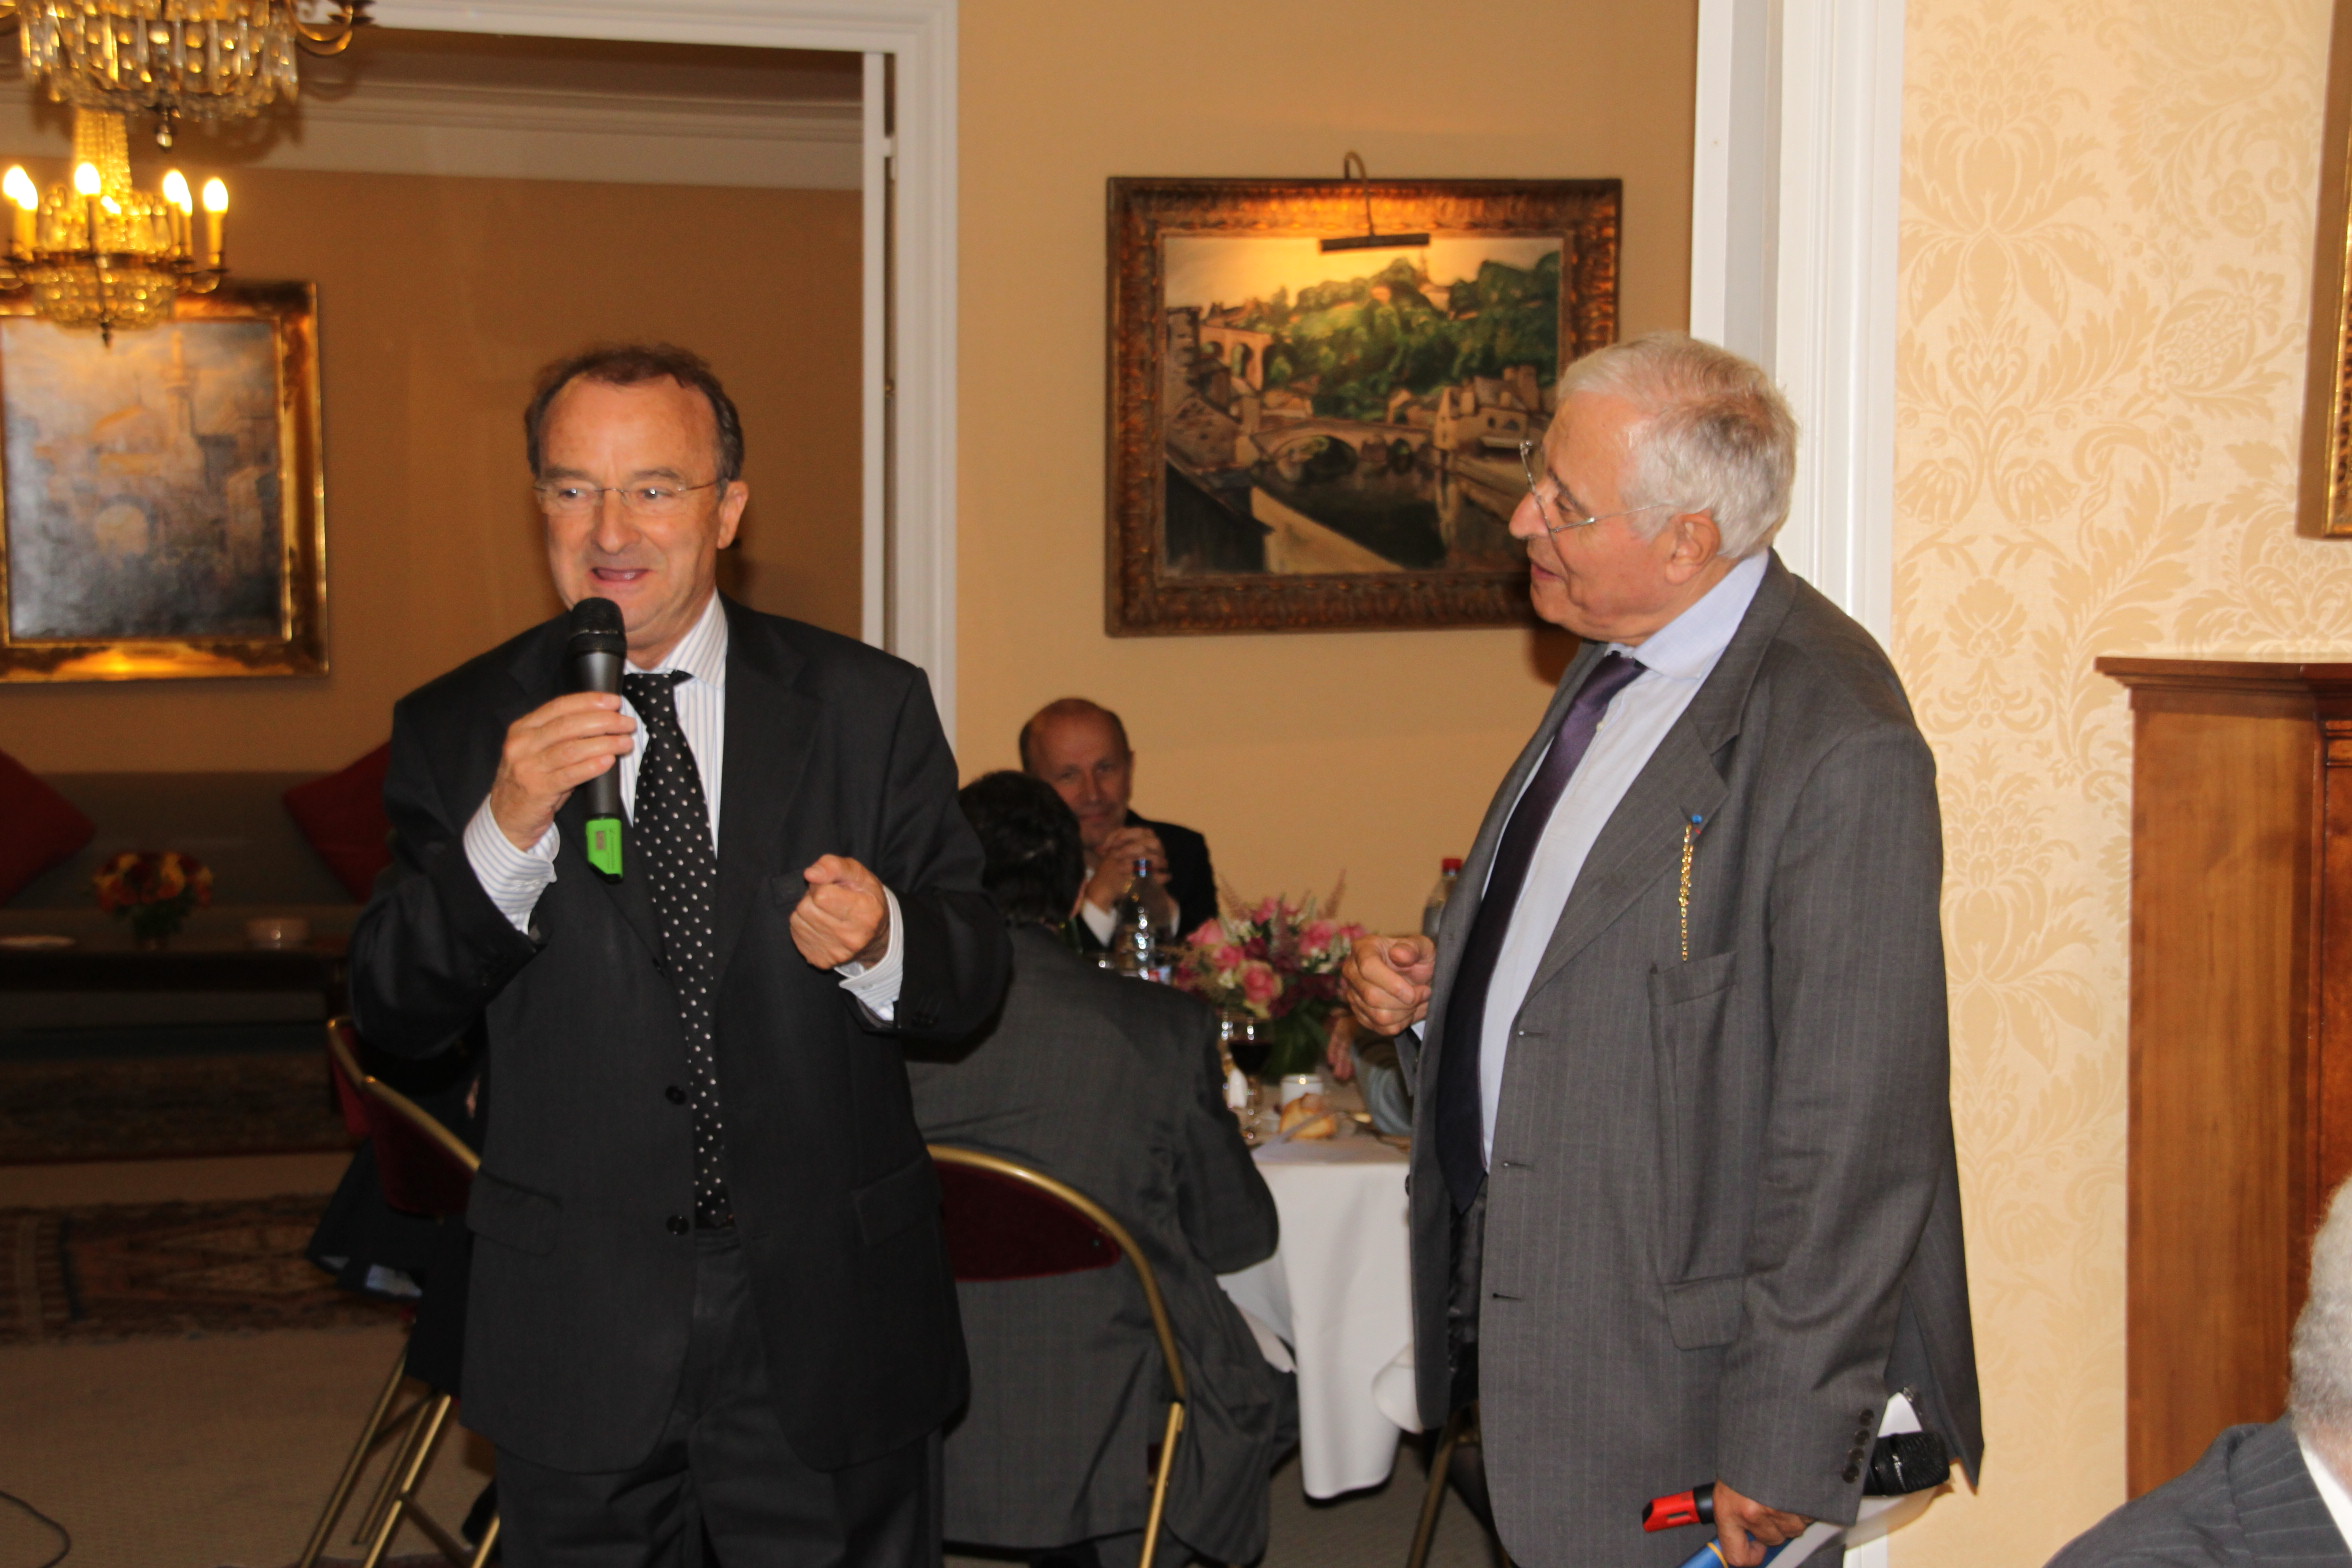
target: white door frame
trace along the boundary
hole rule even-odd
[[[943,723],[953,736],[956,692],[955,589],[957,0],[659,0],[376,0],[372,14],[384,26],[430,30],[858,52],[865,55],[863,398],[863,636],[927,669]]]
[[[1904,0],[1700,0],[1693,180],[1691,331],[1759,360],[1788,394],[1802,431],[1796,494],[1778,547],[1789,564],[1886,642],[1892,630],[1894,464]]]

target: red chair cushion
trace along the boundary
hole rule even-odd
[[[388,742],[339,771],[295,786],[284,793],[283,803],[307,841],[356,900],[367,901],[379,873],[391,863],[390,824],[382,799],[390,752]]]
[[[5,903],[44,872],[72,857],[92,839],[96,825],[67,799],[9,755],[0,752],[0,892],[0,903]]]
[[[464,1213],[473,1173],[431,1135],[363,1087],[351,1083],[331,1052],[327,1061],[347,1126],[371,1140],[381,1189],[387,1205],[398,1212],[437,1218]]]
[[[1122,1254],[1113,1238],[1084,1214],[1038,1188],[995,1172],[941,1161],[935,1165],[941,1183],[946,1236],[953,1275],[958,1281],[977,1282],[1049,1277],[1108,1267],[1119,1261]]]

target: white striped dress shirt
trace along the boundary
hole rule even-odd
[[[679,723],[703,785],[714,856],[718,850],[725,739],[725,701],[729,629],[720,596],[713,591],[700,618],[664,661],[646,671],[631,661],[631,671],[660,674],[683,670],[691,677],[674,685],[674,701]],[[545,888],[556,880],[560,833],[553,825],[530,850],[517,849],[495,822],[487,795],[465,829],[464,844],[469,862],[489,898],[519,931],[529,933],[532,913]],[[894,893],[884,887],[891,936],[884,956],[869,969],[852,962],[837,969],[846,987],[879,1019],[891,1018],[903,974],[899,908]],[[635,747],[618,758],[620,789],[625,810],[633,820],[639,753]],[[643,728],[643,719],[625,696],[622,709]]]

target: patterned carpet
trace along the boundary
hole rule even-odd
[[[0,1209],[0,1252],[7,1272],[0,1276],[0,1345],[56,1344],[276,1330],[375,1326],[397,1321],[397,1309],[338,1290],[302,1253],[326,1201],[322,1196],[297,1195],[223,1202],[85,1205],[76,1207]]]
[[[323,1051],[133,1058],[0,1061],[0,1164],[302,1152],[352,1147],[352,1141],[330,1099]]]

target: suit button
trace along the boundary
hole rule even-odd
[[[1865,1409],[1858,1413],[1857,1422],[1866,1427],[1874,1425],[1874,1412],[1869,1409]]]
[[[664,1088],[664,1095],[668,1102],[674,1105],[683,1105],[688,1097],[682,1087],[673,1084]]]
[[[1849,1484],[1859,1479],[1860,1471],[1856,1465],[1850,1463],[1842,1473],[1842,1479]]]
[[[1849,1452],[1849,1461],[1857,1463],[1864,1459],[1866,1450],[1858,1446]]]
[[[666,1219],[665,1224],[667,1230],[674,1235],[684,1235],[691,1229],[690,1222],[686,1217],[679,1215],[672,1215]],[[1849,1475],[1848,1479],[1853,1478]]]

